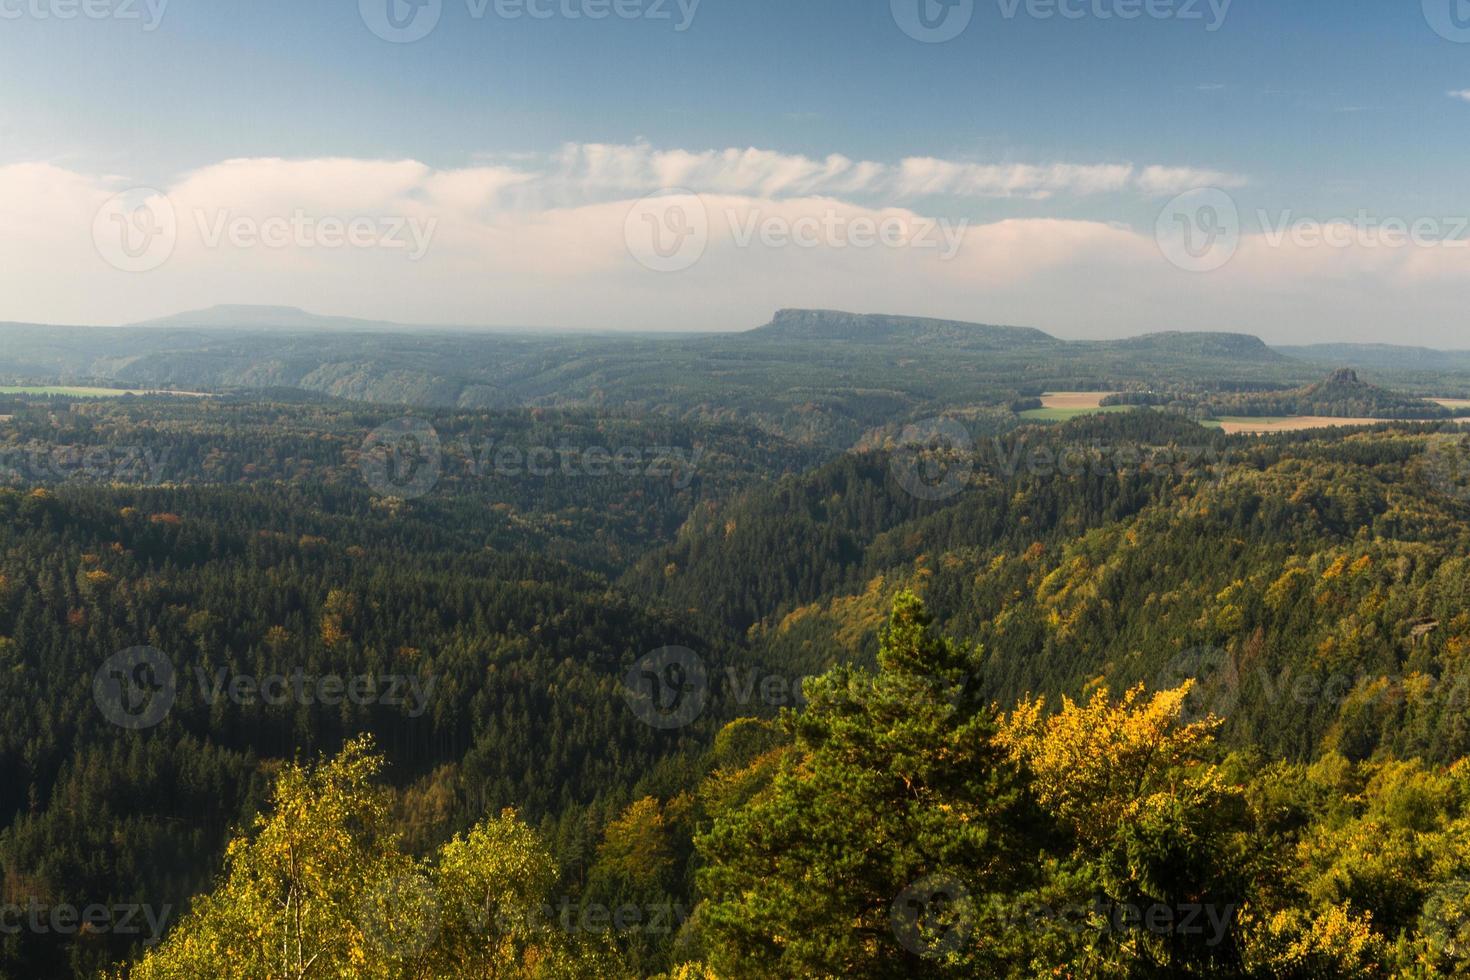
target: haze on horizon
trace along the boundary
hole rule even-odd
[[[1168,15],[1123,17],[1127,2],[819,2],[626,0],[600,18],[598,0],[514,3],[377,0],[303,7],[276,0],[230,10],[198,3],[93,4],[94,15],[61,18],[58,0],[30,0],[0,10],[0,207],[10,233],[0,239],[0,321],[113,325],[230,303],[298,306],[316,313],[413,324],[689,331],[752,329],[781,307],[833,308],[1032,326],[1064,338],[1107,338],[1165,330],[1237,330],[1279,345],[1362,340],[1458,349],[1470,278],[1470,227],[1462,190],[1470,117],[1470,36],[1433,0],[1421,4],[1221,2],[1154,6]]]

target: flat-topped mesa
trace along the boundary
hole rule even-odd
[[[977,344],[989,346],[1055,346],[1062,342],[1040,330],[933,318],[879,314],[861,314],[832,310],[808,309],[782,309],[777,312],[770,323],[750,333],[755,336],[793,340],[843,341],[861,343],[881,343],[899,341],[947,340],[964,342],[968,347]]]

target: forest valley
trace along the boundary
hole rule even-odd
[[[83,399],[13,395],[0,406],[0,760],[0,976],[145,978],[742,977],[1470,977],[1470,452],[1458,427],[1440,418],[1255,437],[1226,435],[1160,406],[1029,426],[1001,402],[950,415],[969,440],[905,440],[899,425],[843,450],[740,414],[642,412],[611,407],[421,409],[313,399],[251,397]],[[596,455],[597,468],[460,466],[484,445]],[[410,431],[438,447],[428,470],[375,456],[380,434]],[[625,447],[639,466],[603,467]]]

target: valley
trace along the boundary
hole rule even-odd
[[[1208,417],[1217,406],[1430,406],[1390,386],[1269,356],[1284,388],[1240,379],[1256,345],[1177,336],[1159,342],[1167,367],[1050,366],[1052,376],[1102,379],[1096,390],[1026,381],[992,365],[997,344],[1055,345],[1033,334],[926,321],[788,312],[743,363],[771,366],[820,344],[843,389],[809,371],[799,387],[765,366],[734,373],[736,338],[658,341],[709,361],[699,370],[646,357],[645,340],[538,341],[538,375],[601,380],[593,399],[528,397],[503,407],[366,402],[300,387],[226,385],[210,398],[96,398],[35,377],[0,396],[8,421],[0,432],[0,813],[0,865],[48,903],[81,906],[98,893],[172,914],[156,950],[118,935],[83,944],[27,932],[3,948],[3,963],[17,974],[89,976],[131,961],[138,977],[166,976],[218,922],[210,901],[251,904],[225,872],[292,827],[250,831],[255,815],[279,812],[293,764],[325,780],[337,765],[381,767],[379,803],[335,782],[339,805],[392,815],[383,861],[420,861],[435,890],[448,889],[455,834],[496,832],[522,841],[567,916],[601,908],[684,909],[666,932],[549,930],[527,940],[599,976],[688,975],[695,943],[712,975],[820,973],[833,955],[816,946],[773,947],[746,930],[786,931],[811,912],[764,894],[803,864],[821,867],[828,806],[898,861],[833,900],[878,916],[929,864],[908,843],[928,825],[966,855],[963,825],[934,815],[961,810],[1049,856],[1045,876],[1019,863],[989,885],[1013,905],[1147,895],[1155,886],[1112,860],[1135,842],[1126,820],[1088,831],[1063,807],[982,817],[977,772],[1049,801],[1045,719],[1113,711],[1118,732],[1157,724],[1145,740],[1187,739],[1178,762],[1144,761],[1120,744],[1073,743],[1077,766],[1139,765],[1153,819],[1204,827],[1221,848],[1168,872],[1220,907],[1296,917],[1284,936],[1346,922],[1375,959],[1454,956],[1434,942],[1435,911],[1458,872],[1410,854],[1407,834],[1459,835],[1470,819],[1458,772],[1470,741],[1455,700],[1470,636],[1463,581],[1470,536],[1470,450],[1445,401],[1440,419]],[[997,922],[1009,952],[967,947],[960,973],[1166,955],[1159,939],[1101,933],[1098,947]],[[1184,947],[1197,975],[1276,969],[1275,933],[1232,911],[1216,943]],[[870,773],[918,764],[937,794],[910,813],[852,772],[828,789],[793,772],[845,772],[856,751]],[[1419,882],[1406,896],[1383,876],[1348,879],[1362,837],[1386,838]],[[905,969],[933,965],[921,948],[901,942],[841,954]],[[958,718],[987,730],[963,771],[942,775]],[[530,363],[464,360],[461,374],[493,370],[534,392]],[[803,830],[780,844],[765,838],[795,794]],[[830,754],[851,717],[884,739]],[[1430,793],[1429,816],[1400,816],[1396,793]],[[157,343],[152,335],[116,337],[114,357]],[[927,707],[935,676],[961,715]],[[1011,744],[1024,766],[979,761]],[[1086,805],[1124,805],[1099,783]],[[1330,781],[1355,787],[1352,800],[1321,795]],[[461,337],[463,350],[523,342]],[[1321,954],[1350,973],[1356,953]],[[1200,773],[1204,796],[1174,794]],[[159,669],[177,679],[160,702]],[[1028,721],[1032,697],[1052,707]],[[968,876],[982,857],[955,857]]]

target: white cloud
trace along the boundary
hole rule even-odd
[[[1230,189],[1246,186],[1249,182],[1242,176],[1224,172],[1184,167],[1149,166],[1138,175],[1135,184],[1145,194],[1162,196],[1179,194],[1191,190],[1210,187]]]
[[[1466,89],[1464,90],[1455,90],[1447,93],[1450,98],[1468,102],[1470,102],[1470,89]]]
[[[766,223],[849,229],[889,221],[913,230],[956,210],[948,198],[1122,195],[1124,205],[1196,185],[1237,186],[1244,179],[1216,170],[1150,165],[978,165],[919,157],[892,166],[833,156],[819,159],[754,150],[656,151],[645,146],[571,145],[551,156],[443,171],[416,161],[236,159],[201,168],[162,188],[179,214],[179,241],[167,263],[145,274],[122,273],[105,263],[90,238],[96,209],[129,182],[41,163],[0,167],[0,205],[8,233],[0,237],[0,320],[115,324],[218,303],[281,303],[346,315],[416,322],[676,329],[741,328],[759,324],[778,306],[816,306],[893,311],[1035,325],[1071,336],[1121,335],[1159,329],[1246,330],[1280,340],[1370,338],[1464,346],[1457,329],[1470,276],[1462,249],[1300,248],[1248,233],[1233,261],[1219,272],[1197,275],[1179,271],[1161,257],[1151,227],[1058,217],[1019,217],[960,228],[959,254],[945,262],[936,248],[771,246],[743,238]],[[435,228],[422,260],[383,249],[210,246],[202,230],[219,211],[260,220],[299,211],[318,217],[397,218]],[[667,183],[699,189],[711,222],[708,246],[700,262],[682,273],[658,274],[638,265],[624,238],[632,202]],[[1418,333],[1388,335],[1388,324],[1416,323]]]
[[[547,192],[564,200],[570,195],[590,196],[612,192],[646,193],[663,188],[682,188],[698,192],[752,194],[770,197],[811,194],[908,199],[927,196],[1042,199],[1065,195],[1086,196],[1134,191],[1146,194],[1174,193],[1192,186],[1181,183],[1192,174],[1215,186],[1239,187],[1246,183],[1245,177],[1202,169],[1153,165],[1140,168],[1130,163],[983,164],[924,157],[906,158],[896,165],[832,155],[819,159],[750,148],[700,151],[657,150],[646,144],[566,144],[541,177]],[[1165,175],[1173,175],[1165,190],[1157,190]]]

